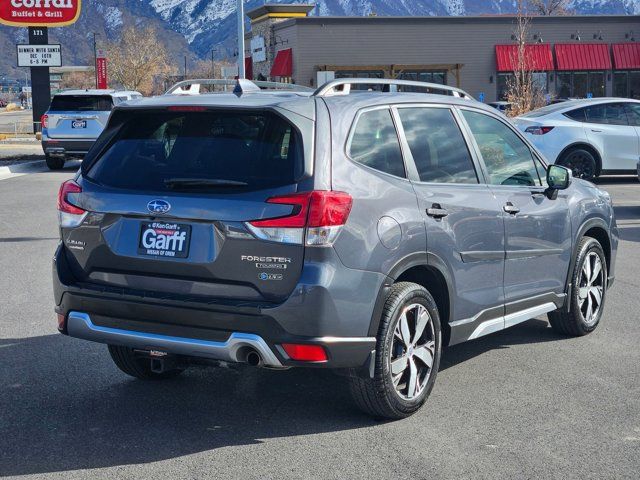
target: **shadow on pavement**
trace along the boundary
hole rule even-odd
[[[190,370],[177,379],[159,382],[145,382],[131,379],[118,371],[111,361],[105,346],[85,342],[58,335],[38,337],[0,340],[0,377],[3,393],[0,397],[0,476],[19,475],[66,471],[152,462],[225,447],[260,443],[264,439],[364,428],[378,423],[357,410],[350,398],[345,379],[325,370],[297,369],[278,372],[247,367],[196,369]],[[492,349],[525,343],[552,341],[562,338],[552,332],[545,321],[534,320],[481,340],[453,347],[443,353],[442,369],[450,368]]]

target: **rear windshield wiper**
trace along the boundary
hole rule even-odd
[[[171,189],[205,188],[214,188],[237,187],[245,187],[249,184],[245,182],[225,179],[213,179],[191,178],[171,178],[164,181],[166,186]]]

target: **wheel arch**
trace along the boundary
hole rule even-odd
[[[584,149],[592,153],[596,161],[596,177],[600,175],[602,170],[602,156],[598,150],[595,146],[589,143],[580,141],[581,142],[576,142],[569,145],[564,148],[557,157],[554,163],[558,163],[569,151],[577,149]]]
[[[438,308],[443,336],[443,345],[448,345],[450,337],[450,328],[449,323],[452,310],[452,301],[454,297],[452,290],[452,279],[444,262],[438,257],[429,253],[422,252],[408,256],[399,261],[388,274],[388,280],[382,287],[379,293],[374,310],[369,332],[369,336],[377,336],[381,313],[390,288],[395,282],[406,281],[416,283],[427,289],[433,297]]]
[[[609,228],[604,219],[597,217],[586,220],[579,229],[575,238],[577,239],[573,248],[573,252],[568,271],[565,287],[565,291],[567,294],[567,298],[570,298],[571,290],[572,289],[571,280],[574,269],[577,256],[577,250],[580,239],[586,236],[596,239],[600,243],[605,254],[605,258],[607,265],[607,273],[611,262],[612,249],[611,240],[609,233]],[[566,309],[570,309],[570,302],[565,302]]]

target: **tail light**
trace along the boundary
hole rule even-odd
[[[82,188],[72,180],[68,180],[61,184],[58,194],[57,207],[59,214],[60,227],[75,227],[81,224],[87,214],[87,211],[74,205],[69,199],[69,195],[74,194],[78,194],[82,192]]]
[[[43,128],[48,128],[48,116],[47,114],[43,114],[40,119],[42,129]]]
[[[342,227],[347,221],[352,205],[352,197],[345,192],[323,191],[312,191],[302,193],[272,197],[267,200],[268,203],[290,205],[294,207],[290,215],[282,217],[252,221],[247,224],[249,228],[258,238],[285,243],[303,244],[310,246],[324,246],[331,245],[337,237]]]
[[[548,133],[554,129],[554,127],[550,126],[531,126],[526,128],[525,133],[528,133],[534,135],[544,135]]]
[[[299,344],[283,344],[282,347],[290,358],[297,361],[318,362],[322,362],[327,361],[327,354],[323,347],[319,345]]]

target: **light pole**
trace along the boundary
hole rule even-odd
[[[97,35],[95,32],[92,32],[93,36],[93,42],[94,64],[95,84],[96,90],[99,87],[98,80],[97,57],[97,43],[96,39]]]
[[[245,63],[244,54],[245,50],[244,33],[244,11],[243,0],[237,0],[238,8],[237,6],[238,36],[238,79],[245,79]]]

